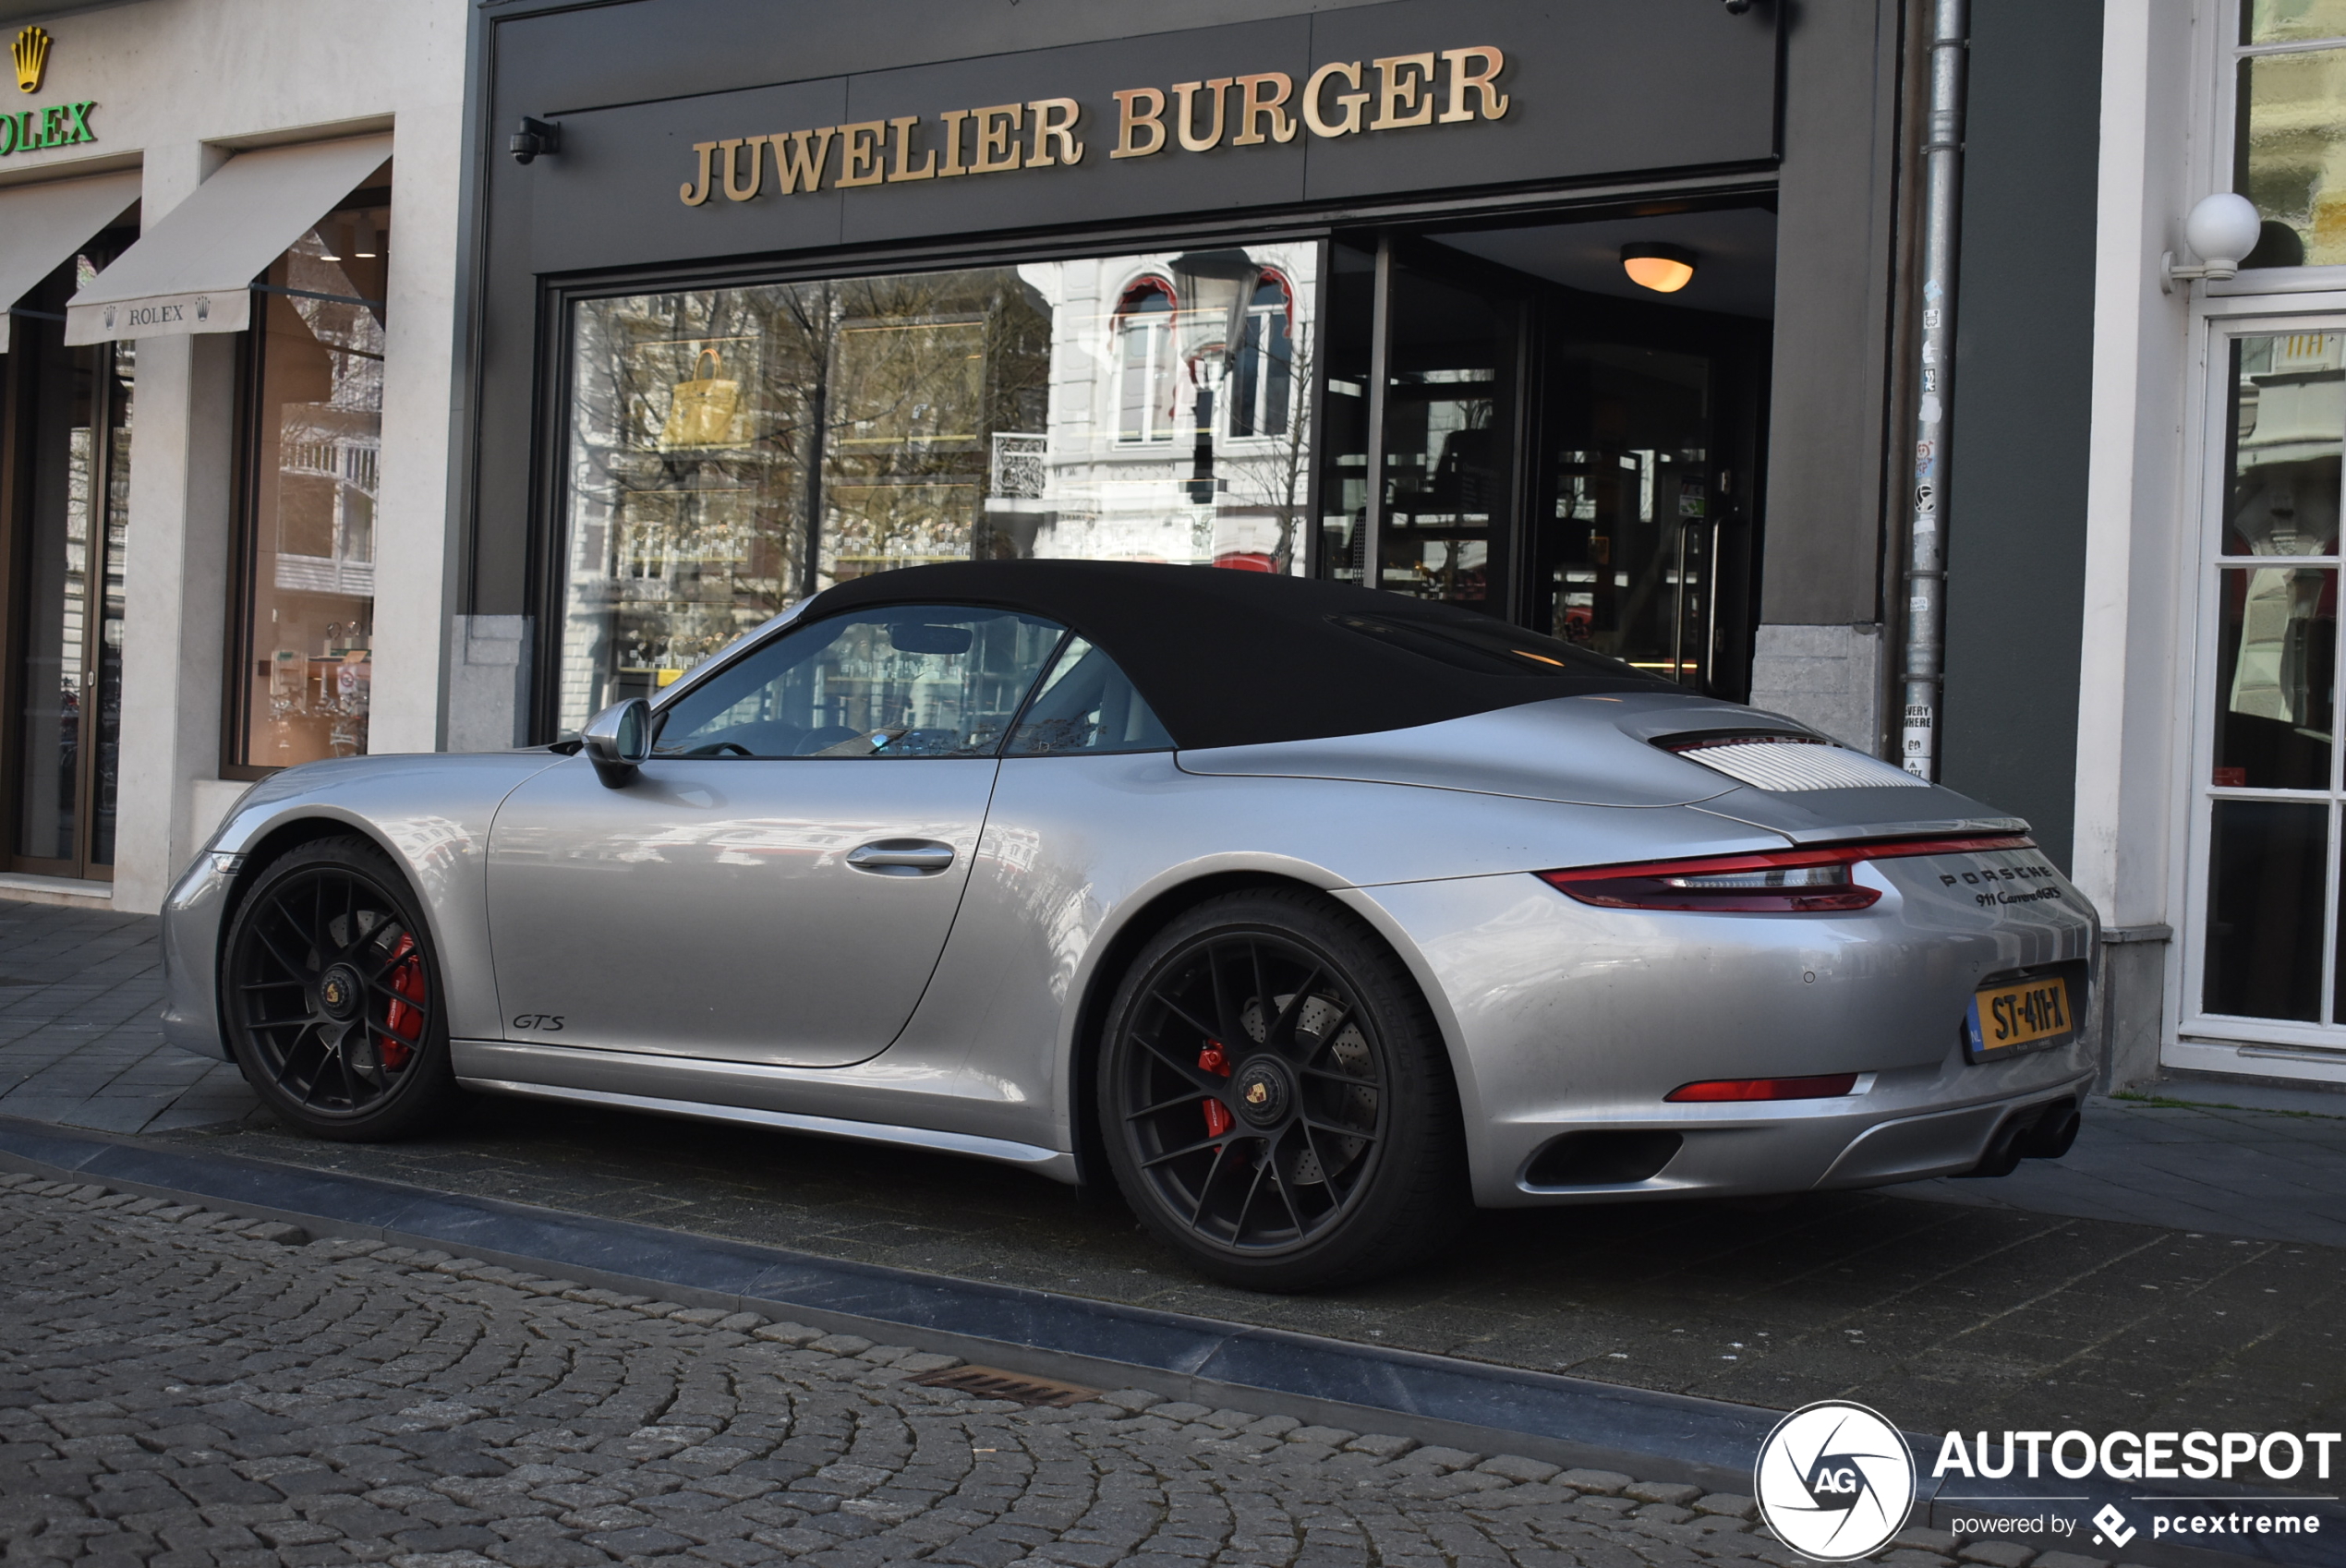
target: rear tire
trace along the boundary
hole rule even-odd
[[[454,1097],[441,978],[431,938],[407,882],[387,855],[366,838],[341,837],[302,844],[265,866],[237,907],[224,945],[220,976],[223,1022],[238,1068],[271,1109],[291,1124],[318,1137],[348,1141],[381,1141],[408,1136],[441,1120]]]
[[[1265,888],[1215,898],[1179,916],[1138,953],[1110,1008],[1098,1083],[1098,1115],[1110,1165],[1126,1200],[1147,1227],[1199,1271],[1232,1285],[1276,1293],[1323,1289],[1392,1272],[1430,1256],[1452,1236],[1469,1205],[1458,1103],[1444,1042],[1424,1000],[1398,958],[1358,920],[1308,891]]]

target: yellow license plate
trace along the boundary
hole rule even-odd
[[[2066,1042],[2076,1030],[2066,978],[2056,974],[1984,988],[1977,992],[1967,1019],[1971,1055],[1977,1059],[2051,1047]]]

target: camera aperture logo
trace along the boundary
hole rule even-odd
[[[1767,1525],[1784,1543],[1803,1555],[1820,1562],[1838,1562],[1865,1558],[1881,1548],[1905,1524],[1916,1497],[1916,1469],[1905,1441],[1893,1425],[1873,1409],[1844,1401],[1823,1401],[1795,1410],[1774,1428],[1761,1446],[1756,1475],[1757,1498]]]

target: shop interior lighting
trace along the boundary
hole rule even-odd
[[[378,233],[369,212],[360,211],[355,218],[353,223],[354,238],[353,254],[361,259],[374,259],[379,253]]]
[[[320,246],[320,259],[329,261],[342,261],[341,247],[337,242],[337,235],[341,225],[330,223],[320,224],[315,232]]]
[[[1693,278],[1698,261],[1694,252],[1667,244],[1646,243],[1623,246],[1620,255],[1624,271],[1631,281],[1642,287],[1659,293],[1675,293],[1685,287]]]

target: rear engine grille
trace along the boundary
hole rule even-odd
[[[1683,744],[1662,742],[1663,748],[1755,788],[1778,793],[1856,788],[1928,788],[1926,781],[1862,753],[1819,741],[1795,737],[1772,737]]]

